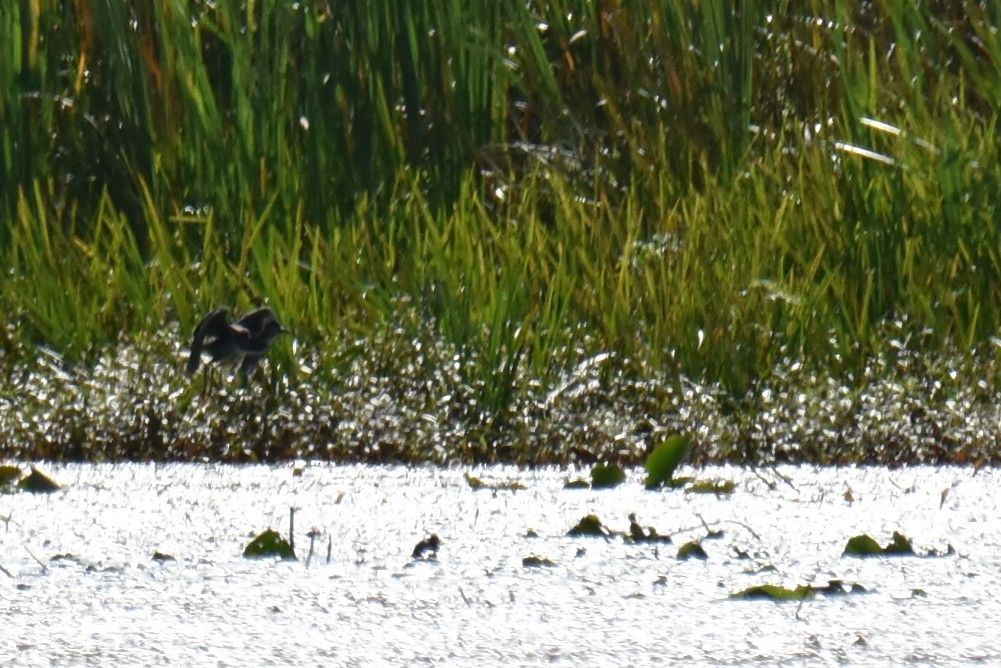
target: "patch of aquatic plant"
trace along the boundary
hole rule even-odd
[[[249,558],[259,558],[276,557],[283,560],[296,560],[295,554],[289,540],[273,529],[267,529],[248,543],[242,556]]]
[[[733,409],[738,423],[734,447],[752,459],[762,457],[775,461],[811,461],[821,463],[877,462],[888,464],[950,462],[983,464],[997,461],[1000,435],[994,422],[999,416],[997,403],[998,353],[996,342],[990,341],[971,352],[948,347],[943,354],[929,354],[901,333],[905,328],[898,321],[884,324],[890,344],[880,353],[869,357],[861,369],[838,374],[805,361],[784,360],[767,379],[760,381]]]
[[[690,541],[681,545],[678,550],[676,557],[680,560],[687,560],[691,559],[706,560],[709,558],[707,553],[699,541]]]
[[[5,491],[11,491],[16,483],[22,478],[22,471],[19,466],[11,465],[4,465],[0,467],[0,490]]]
[[[572,527],[568,530],[567,535],[571,537],[598,537],[607,538],[614,534],[605,526],[597,515],[591,514],[582,518]]]
[[[593,467],[592,466],[590,488],[595,489],[611,488],[623,483],[626,479],[626,474],[622,467],[614,464],[601,464]]]
[[[522,564],[524,568],[548,568],[555,567],[557,564],[553,561],[547,558],[535,555],[531,555],[522,559]]]
[[[909,538],[899,532],[895,531],[891,542],[884,546],[879,545],[872,537],[866,534],[855,536],[849,539],[843,552],[844,556],[868,557],[873,556],[913,556],[915,553]]]
[[[840,596],[848,594],[863,593],[867,591],[862,585],[855,583],[849,583],[839,580],[832,580],[826,585],[799,585],[793,588],[768,584],[752,586],[730,595],[730,599],[741,600],[766,600],[776,602],[802,601],[813,599],[818,594],[829,596]]]
[[[624,535],[627,542],[640,543],[671,543],[673,539],[668,535],[662,534],[655,528],[651,526],[644,527],[639,524],[635,513],[630,513],[629,518],[630,524],[628,534]]]
[[[57,482],[37,468],[32,466],[29,473],[24,474],[19,466],[11,465],[0,466],[0,492],[11,492],[18,490],[34,493],[50,493],[60,490],[61,486]]]
[[[413,549],[411,556],[412,560],[436,560],[438,552],[441,546],[441,540],[437,534],[431,534],[418,542]]]
[[[28,474],[19,480],[17,484],[18,488],[25,491],[35,493],[50,493],[58,491],[62,488],[57,482],[37,468],[33,466]]]
[[[256,462],[301,459],[382,462],[510,462],[528,465],[581,463],[627,466],[649,463],[658,446],[678,433],[689,434],[688,461],[695,465],[728,460],[763,466],[780,462],[909,464],[939,462],[986,464],[998,462],[997,426],[1001,411],[994,400],[997,365],[993,344],[974,352],[934,358],[900,343],[887,354],[872,356],[860,373],[836,376],[805,361],[788,360],[742,395],[622,356],[577,350],[575,363],[540,376],[522,360],[510,378],[511,393],[501,421],[495,408],[484,404],[473,354],[441,339],[432,323],[413,315],[384,325],[369,337],[345,338],[320,349],[307,340],[281,340],[258,373],[246,378],[214,365],[190,378],[183,372],[188,337],[173,330],[156,335],[122,335],[116,346],[74,363],[48,350],[26,359],[9,360],[0,388],[0,455],[8,458],[83,461],[144,460]]]
[[[717,496],[723,496],[732,494],[735,490],[735,483],[731,480],[697,480],[692,482],[685,487],[685,492],[700,494],[713,494]]]
[[[791,601],[801,601],[805,599],[812,598],[814,594],[813,590],[809,586],[801,585],[793,589],[776,585],[770,585],[766,584],[753,586],[739,592],[730,595],[732,599],[752,600]]]
[[[465,479],[470,488],[477,490],[504,491],[517,491],[526,489],[524,484],[516,480],[489,481],[487,482],[476,476],[466,473]]]

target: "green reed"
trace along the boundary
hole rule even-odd
[[[715,379],[740,393],[788,356],[801,356],[849,374],[887,344],[880,323],[901,318],[933,348],[951,341],[971,350],[1001,326],[997,113],[1001,97],[1001,52],[991,7],[970,1],[934,11],[911,1],[782,3],[739,11],[709,3],[556,0],[500,6],[490,2],[365,3],[208,2],[125,4],[111,0],[31,0],[0,10],[0,221],[0,252],[10,273],[0,295],[28,338],[75,357],[113,341],[120,329],[176,321],[186,333],[207,309],[222,303],[241,310],[266,301],[306,340],[364,336],[398,317],[397,304],[405,297],[459,354],[483,410],[502,422],[523,369],[545,380],[590,352],[613,351],[624,359]]]

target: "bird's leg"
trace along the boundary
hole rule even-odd
[[[202,376],[201,390],[199,394],[202,399],[209,393],[209,389],[211,382],[211,369],[209,365],[203,367],[201,376]]]
[[[216,372],[213,367],[217,365],[208,364],[203,366],[202,380],[203,379],[200,395],[203,397],[211,394],[215,384],[215,376]]]

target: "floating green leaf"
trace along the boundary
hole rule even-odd
[[[626,477],[625,471],[619,465],[612,464],[594,466],[591,471],[591,487],[595,489],[608,488],[614,487],[625,481]]]
[[[525,485],[515,480],[504,481],[489,483],[484,481],[480,478],[472,475],[467,472],[465,475],[465,480],[472,490],[488,490],[497,491],[501,490],[514,491],[522,490],[526,489]]]
[[[883,554],[883,548],[871,537],[865,534],[850,538],[843,552],[843,556],[877,556]]]
[[[0,487],[8,486],[19,480],[22,474],[20,467],[12,465],[0,466]]]
[[[753,586],[731,595],[730,599],[751,600],[769,600],[778,602],[793,601],[798,601],[815,597],[814,589],[806,585],[801,585],[791,589],[775,585],[766,584]]]
[[[669,544],[673,542],[670,535],[659,534],[652,526],[649,530],[641,533],[636,533],[625,537],[627,541],[630,541],[636,543],[662,543]]]
[[[685,490],[687,492],[703,494],[714,494],[718,496],[722,496],[732,494],[735,490],[735,483],[731,480],[698,480],[691,483]]]
[[[584,517],[572,528],[568,532],[567,536],[587,536],[608,537],[610,534],[609,530],[604,526],[599,518],[595,514],[591,514]]]
[[[557,564],[548,558],[546,558],[533,555],[528,557],[523,558],[523,566],[536,568],[541,567],[553,567]]]
[[[433,533],[418,542],[412,552],[411,558],[417,560],[423,559],[426,560],[436,560],[438,551],[441,546],[441,540],[437,534]]]
[[[629,515],[630,525],[628,534],[623,537],[629,542],[640,543],[654,542],[659,543],[671,543],[673,539],[668,535],[662,535],[652,526],[644,528],[639,524],[636,515],[633,513]]]
[[[915,554],[910,539],[899,532],[893,532],[893,539],[891,543],[884,548],[885,554],[890,555],[902,556]]]
[[[278,557],[284,560],[295,560],[296,558],[293,549],[288,540],[272,529],[268,529],[252,540],[247,546],[243,554],[244,558]]]
[[[691,541],[684,544],[678,549],[677,558],[680,560],[697,559],[704,560],[708,559],[708,555],[705,551],[701,544],[696,541]]]
[[[857,593],[866,593],[867,589],[862,585],[858,583],[848,582],[838,579],[833,579],[828,581],[828,585],[816,586],[811,587],[816,594],[822,594],[828,596],[840,596]]]
[[[648,457],[645,464],[647,475],[645,484],[648,489],[658,487],[670,482],[676,469],[687,453],[689,442],[688,437],[677,435],[669,438],[655,448]]]
[[[18,483],[18,487],[25,491],[36,493],[49,493],[57,491],[61,489],[60,485],[33,466],[30,474],[26,476]]]
[[[871,537],[866,534],[863,534],[850,538],[843,552],[843,556],[855,556],[859,557],[878,556],[900,556],[915,555],[910,540],[899,532],[894,532],[892,542],[885,547],[881,546]]]

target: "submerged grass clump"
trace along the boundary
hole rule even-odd
[[[139,7],[85,0],[12,7],[0,27],[0,259],[7,272],[0,286],[8,324],[0,333],[2,451],[11,455],[79,459],[107,457],[252,460],[304,456],[375,460],[566,461],[571,458],[634,461],[660,432],[692,434],[695,458],[834,461],[993,460],[997,429],[989,426],[998,367],[992,341],[1001,326],[1000,143],[1001,42],[991,8],[971,0],[945,6],[914,3],[788,2],[765,8],[694,3],[546,0],[502,10],[493,2],[435,0],[414,8],[380,0],[361,7],[323,3],[162,3]],[[296,333],[296,344],[275,355],[267,376],[245,385],[190,383],[177,371],[178,343],[205,313],[221,304],[239,310],[266,304]]]

